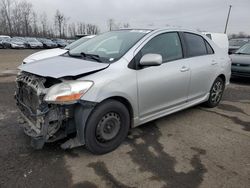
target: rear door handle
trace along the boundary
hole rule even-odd
[[[179,70],[182,72],[190,71],[189,70],[189,68],[185,66],[184,66]]]

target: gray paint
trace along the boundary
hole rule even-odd
[[[109,66],[109,64],[98,63],[96,62],[88,61],[81,59],[67,57],[59,56],[57,57],[50,58],[43,60],[37,61],[27,64],[22,65],[18,67],[20,70],[38,75],[40,76],[47,77],[59,78],[67,76],[74,76],[100,70],[105,68]]]
[[[228,55],[216,45],[208,38],[195,31],[182,29],[159,29],[151,32],[146,35],[139,41],[119,60],[109,65],[67,57],[57,57],[25,65],[19,68],[25,71],[44,76],[50,76],[56,78],[66,76],[77,75],[97,70],[104,69],[101,71],[79,78],[79,80],[91,80],[95,84],[82,96],[82,100],[93,102],[101,102],[108,98],[117,96],[125,98],[131,105],[133,109],[133,125],[136,126],[197,104],[204,102],[208,100],[210,89],[216,77],[222,74],[226,76],[226,85],[228,85],[231,74],[231,62]],[[149,67],[144,69],[136,70],[128,68],[128,64],[146,43],[157,35],[164,33],[175,31],[182,31],[191,32],[200,35],[206,39],[214,49],[215,53],[213,54],[181,59],[161,64],[163,65]]]

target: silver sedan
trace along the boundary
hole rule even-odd
[[[197,32],[188,30],[172,29],[143,30],[139,29],[128,29],[103,33],[91,39],[63,55],[34,62],[19,67],[21,71],[17,78],[17,85],[16,98],[18,106],[23,117],[27,122],[24,130],[32,139],[32,145],[37,148],[41,148],[47,142],[52,142],[62,138],[76,131],[76,137],[65,142],[61,147],[68,148],[84,145],[92,152],[96,154],[108,153],[118,147],[127,136],[129,129],[164,116],[204,102],[209,107],[216,107],[219,103],[226,85],[228,85],[231,72],[231,61],[228,55],[219,48],[208,38]]]

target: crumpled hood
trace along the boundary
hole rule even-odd
[[[36,61],[28,64],[24,64],[18,67],[20,70],[34,74],[45,77],[59,78],[67,76],[76,76],[100,70],[107,68],[109,64],[94,62],[76,58],[59,56],[58,57],[48,58],[48,59]]]
[[[232,58],[232,63],[241,64],[246,64],[250,65],[250,55],[238,54],[232,54],[234,55],[230,55],[231,60]]]

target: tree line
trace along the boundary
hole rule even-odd
[[[88,35],[97,34],[101,31],[97,25],[88,23],[80,22],[70,22],[70,18],[66,16],[58,10],[56,10],[53,21],[49,21],[46,13],[38,14],[34,11],[32,3],[28,2],[24,0],[20,1],[12,0],[0,0],[0,35],[19,36],[44,37],[53,38],[53,37],[68,38],[74,38],[78,34],[86,34]]]
[[[236,38],[250,38],[250,35],[243,32],[239,32],[238,34],[229,34],[228,37],[229,39]]]

